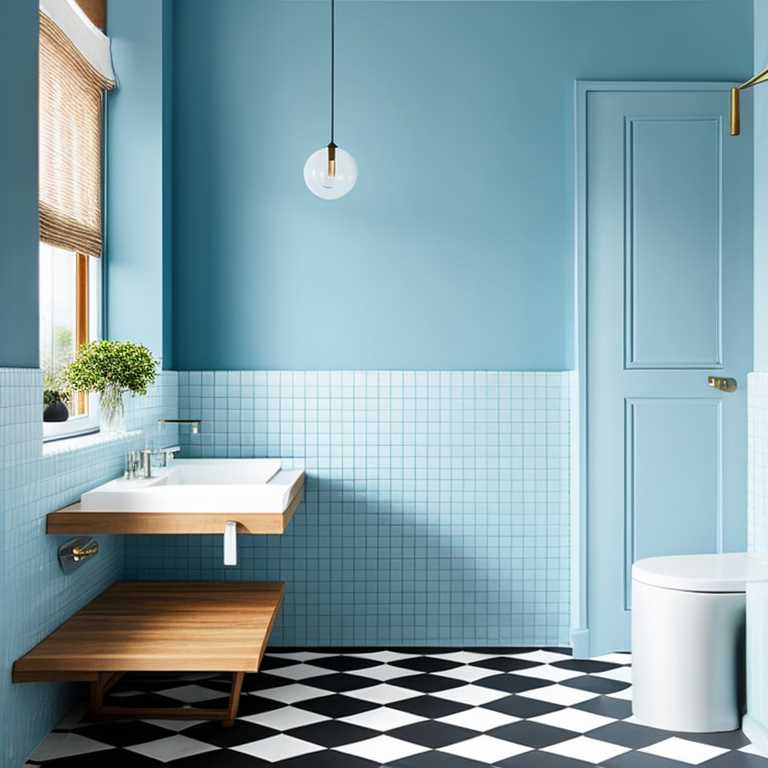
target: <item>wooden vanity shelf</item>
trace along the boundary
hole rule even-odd
[[[59,628],[13,665],[14,683],[49,681],[85,681],[91,683],[89,718],[125,717],[221,720],[230,726],[237,715],[240,693],[245,673],[258,671],[284,593],[284,584],[277,582],[118,582],[74,615]],[[228,706],[220,709],[180,708],[159,708],[145,709],[105,705],[104,698],[113,685],[126,672],[232,672],[233,683]]]
[[[238,533],[253,534],[283,534],[302,499],[303,481],[287,509],[281,513],[247,513],[199,512],[193,513],[171,512],[145,512],[83,511],[79,502],[47,515],[47,534],[222,534],[228,521],[234,520],[238,521]]]

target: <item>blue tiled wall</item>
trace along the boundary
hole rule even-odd
[[[177,413],[176,373],[165,373],[145,398],[128,401],[127,424],[131,431],[122,436],[107,439],[97,436],[42,445],[41,378],[37,369],[0,369],[0,585],[0,711],[3,721],[0,755],[1,768],[18,768],[39,740],[43,738],[78,693],[75,685],[30,684],[11,685],[12,662],[26,652],[84,604],[122,575],[125,548],[120,537],[99,537],[101,554],[72,575],[65,576],[57,567],[56,547],[69,537],[49,536],[45,533],[46,514],[73,502],[85,491],[122,473],[125,450],[143,447],[145,438],[140,428],[155,424],[158,417]]]
[[[568,644],[569,594],[569,550],[570,374],[487,372],[243,372],[179,372],[179,414],[203,419],[201,435],[181,434],[187,457],[279,456],[308,472],[305,499],[284,536],[239,536],[240,564],[236,569],[223,568],[221,536],[134,537],[127,542],[126,571],[129,577],[147,579],[279,579],[287,582],[287,596],[272,642],[284,644]]]

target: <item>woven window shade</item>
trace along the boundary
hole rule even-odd
[[[102,140],[104,92],[114,87],[114,82],[107,79],[89,63],[70,39],[47,15],[41,12],[40,17],[39,155],[40,173],[39,197],[40,239],[52,245],[95,256],[102,255]]]

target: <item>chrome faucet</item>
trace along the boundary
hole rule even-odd
[[[191,425],[191,434],[198,434],[200,429],[201,420],[197,419],[159,419],[158,423],[162,425],[163,424],[187,424]]]

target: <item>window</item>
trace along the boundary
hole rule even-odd
[[[40,162],[39,199],[40,225],[40,360],[45,390],[60,390],[62,370],[72,361],[82,343],[101,337],[101,284],[103,169],[103,129],[104,93],[114,86],[108,39],[88,18],[74,0],[40,0],[39,149]],[[69,418],[65,421],[44,420],[44,437],[49,439],[92,431],[98,428],[98,399],[85,393],[71,393],[66,402]],[[99,4],[93,0],[90,9]]]
[[[101,259],[94,257],[40,243],[40,360],[44,390],[56,390],[63,370],[73,359],[81,344],[99,337],[101,325]],[[97,396],[78,393],[66,402],[70,416],[66,422],[44,422],[44,437],[51,439],[96,430],[99,421]]]

